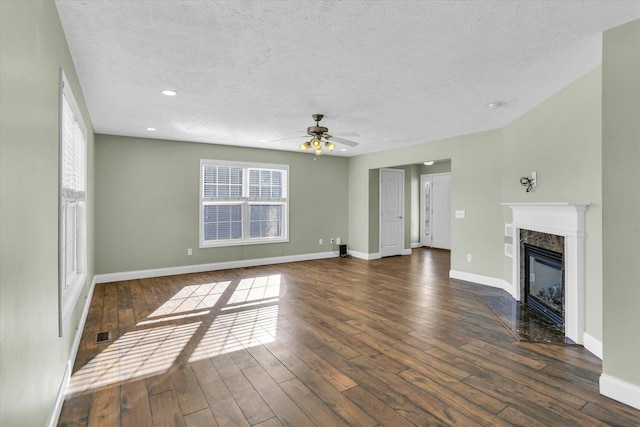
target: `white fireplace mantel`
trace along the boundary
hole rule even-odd
[[[520,289],[520,248],[519,241],[520,229],[536,231],[551,234],[559,235],[564,237],[565,291],[565,335],[576,343],[582,344],[584,331],[584,267],[585,211],[590,203],[584,202],[571,203],[567,202],[558,202],[554,203],[500,203],[512,209],[513,215],[511,224],[514,228],[512,283],[513,295],[517,300],[521,300]]]
[[[584,202],[573,203],[565,202],[558,202],[556,203],[500,203],[503,205],[510,207],[513,213],[512,225],[519,228],[559,235],[574,235],[580,237],[584,237],[584,214],[587,207],[590,203]]]

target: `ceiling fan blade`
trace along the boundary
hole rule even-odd
[[[357,137],[361,136],[357,133],[355,132],[339,132],[335,133],[332,133],[332,135],[340,137]]]
[[[338,137],[332,136],[331,139],[331,141],[352,147],[358,146],[359,144],[360,143],[356,142]]]
[[[266,141],[262,141],[265,143],[270,143],[282,141],[293,139],[303,138],[307,138],[307,136],[298,135],[300,136],[296,136],[279,139]]]

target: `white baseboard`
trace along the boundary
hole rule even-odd
[[[403,249],[402,254],[403,255],[411,255],[412,253],[412,249],[410,248],[408,249]]]
[[[416,243],[411,243],[411,248],[418,248],[422,246],[420,242],[414,242]]]
[[[583,336],[583,344],[584,348],[591,352],[595,356],[602,360],[603,356],[603,345],[601,341],[595,338],[584,331]]]
[[[450,270],[449,275],[450,278],[462,280],[502,289],[506,291],[514,297],[514,292],[510,283],[502,279],[470,273],[453,270]]]
[[[274,264],[321,259],[330,258],[339,256],[336,252],[323,252],[319,253],[314,253],[286,256],[254,259],[192,265],[143,270],[101,274],[95,276],[96,283],[105,283],[126,280],[131,280],[145,278],[167,276],[194,273],[227,269],[249,267]]]
[[[73,367],[76,358],[86,321],[96,283],[96,277],[94,276],[88,293],[86,297],[81,317],[77,326],[76,332],[69,357],[67,361],[65,370],[53,410],[46,426],[52,427],[56,427],[59,419],[70,380]]]
[[[381,258],[380,253],[366,253],[350,250],[349,249],[349,254],[353,257],[366,260],[370,260],[379,259]]]
[[[640,386],[626,382],[610,375],[602,374],[599,381],[601,394],[615,400],[637,409],[640,410]]]
[[[56,427],[58,423],[63,405],[71,374],[72,364],[68,361],[66,365],[65,370],[62,381],[60,385],[58,393],[54,407],[47,424],[48,427]]]

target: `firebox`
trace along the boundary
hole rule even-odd
[[[525,279],[524,299],[527,304],[559,326],[564,327],[564,281],[563,254],[524,243]]]

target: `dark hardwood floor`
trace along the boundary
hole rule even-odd
[[[413,255],[370,261],[339,258],[102,284],[96,286],[67,397],[58,424],[64,426],[343,426],[466,425],[502,426],[638,426],[640,412],[598,394],[601,362],[582,347],[518,342],[475,297],[479,295],[504,295],[504,291],[448,278],[449,252],[417,248]],[[96,344],[96,334],[108,330],[112,340]]]

